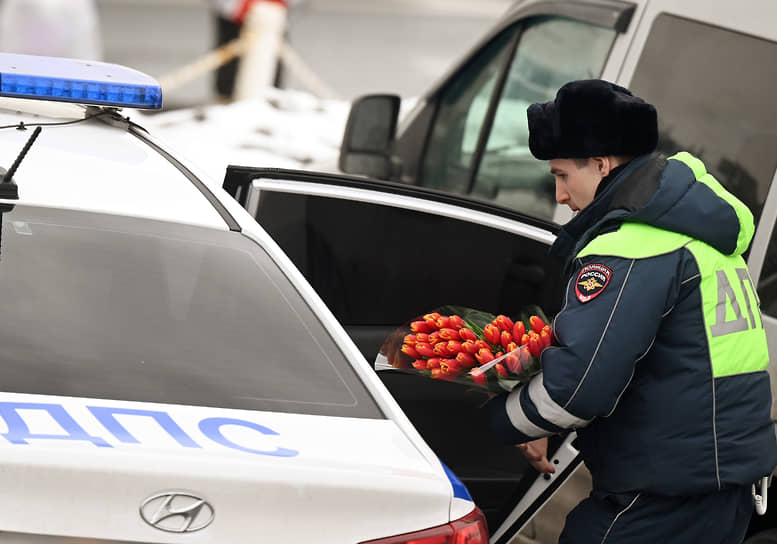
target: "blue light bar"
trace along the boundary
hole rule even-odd
[[[127,107],[143,109],[158,109],[162,107],[162,92],[159,83],[153,78],[141,72],[120,65],[100,62],[63,58],[4,53],[0,53],[0,96],[68,102],[116,107]]]

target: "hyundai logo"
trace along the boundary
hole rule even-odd
[[[176,533],[184,533],[198,531],[208,526],[214,519],[214,509],[207,501],[193,494],[183,491],[169,491],[153,495],[144,500],[140,507],[140,515],[144,521],[153,527],[164,531]]]

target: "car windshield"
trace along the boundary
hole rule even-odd
[[[356,417],[382,418],[382,414],[340,350],[298,292],[259,245],[239,233],[151,220],[29,206],[18,206],[1,214],[0,280],[0,391],[112,399]]]

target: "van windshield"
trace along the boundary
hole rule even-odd
[[[296,290],[260,246],[239,233],[144,219],[17,205],[2,215],[0,264],[0,391],[356,417],[380,418],[384,417],[340,350]]]

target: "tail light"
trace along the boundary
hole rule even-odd
[[[475,506],[475,509],[467,515],[448,524],[415,532],[364,542],[360,544],[488,544],[488,532],[485,518],[481,510]]]

